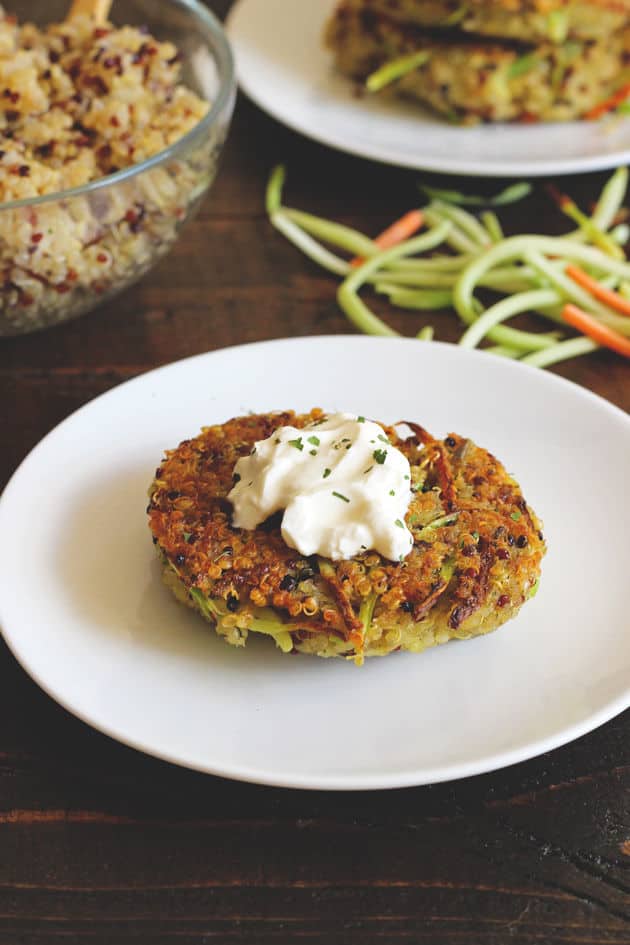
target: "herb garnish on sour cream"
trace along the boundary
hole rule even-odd
[[[307,557],[314,554],[334,560],[348,559],[366,550],[374,550],[392,561],[402,561],[412,549],[413,537],[403,522],[411,500],[409,463],[405,456],[391,444],[378,424],[348,413],[337,413],[315,423],[316,434],[308,427],[301,430],[291,426],[279,427],[268,439],[258,441],[250,454],[238,460],[234,470],[234,486],[228,496],[233,506],[234,527],[253,530],[274,513],[284,510],[281,531],[285,543]],[[377,441],[385,442],[388,448],[374,448]]]

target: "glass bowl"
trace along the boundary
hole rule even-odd
[[[20,335],[80,316],[137,281],[168,252],[198,208],[215,177],[220,153],[227,135],[235,100],[234,66],[229,44],[217,19],[197,0],[115,0],[112,15],[113,24],[145,27],[157,40],[167,40],[176,45],[182,59],[182,82],[211,104],[208,112],[192,130],[153,157],[72,190],[0,204],[0,336]],[[40,26],[65,19],[69,5],[68,0],[21,0],[13,5],[22,23],[30,21]]]

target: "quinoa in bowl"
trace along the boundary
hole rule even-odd
[[[233,106],[233,80],[221,82],[219,67],[206,46],[193,42],[189,53],[194,66],[189,71],[198,86],[219,84],[219,101],[203,97],[181,80],[186,57],[173,42],[157,40],[148,26],[95,25],[87,16],[40,27],[1,13],[0,26],[0,335],[20,334],[76,316],[137,279],[170,248],[213,179]],[[177,8],[179,3],[160,0],[154,8]],[[180,16],[191,16],[187,3]]]

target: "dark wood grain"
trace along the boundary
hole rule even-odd
[[[628,945],[630,941],[630,717],[627,713],[565,748],[500,772],[464,781],[404,791],[351,794],[291,792],[228,782],[169,766],[114,743],[68,715],[33,684],[0,643],[0,945],[205,945],[234,942],[240,945],[385,945],[396,942],[423,945]],[[315,269],[268,227],[261,196],[269,167],[280,158],[290,165],[290,201],[375,231],[417,201],[418,174],[358,161],[296,137],[241,99],[218,181],[203,209],[170,256],[142,284],[90,316],[46,333],[0,343],[0,486],[40,438],[75,409],[119,382],[173,359],[232,344],[268,338],[350,331],[335,304],[335,281]],[[600,354],[564,365],[558,372],[630,410],[630,367],[612,355]],[[565,224],[551,207],[542,181],[528,201],[504,212],[509,230],[560,232]],[[602,185],[602,174],[568,179],[563,185],[586,206]],[[439,315],[438,336],[453,341],[461,330],[454,315]],[[397,328],[411,334],[419,319],[404,315],[391,318]],[[2,536],[2,554],[10,553],[10,536]],[[500,182],[486,181],[473,186],[494,190]],[[214,5],[223,14],[230,4],[225,0]]]

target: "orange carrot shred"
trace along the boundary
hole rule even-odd
[[[412,210],[407,213],[381,233],[374,241],[380,250],[385,250],[397,245],[414,235],[422,226],[424,222],[424,218],[421,210]],[[365,260],[361,257],[357,257],[351,261],[351,266],[355,268],[363,264]]]
[[[590,120],[599,118],[611,111],[627,99],[630,94],[630,83],[626,83],[611,96],[585,113],[584,117]]]
[[[619,333],[604,325],[595,318],[571,303],[565,305],[562,311],[562,317],[570,325],[599,344],[612,350],[625,357],[630,358],[630,340]]]
[[[626,316],[630,316],[630,301],[624,298],[616,292],[607,288],[599,283],[580,268],[573,265],[567,265],[566,270],[566,274],[577,283],[587,290],[591,295],[613,308],[618,312]]]

